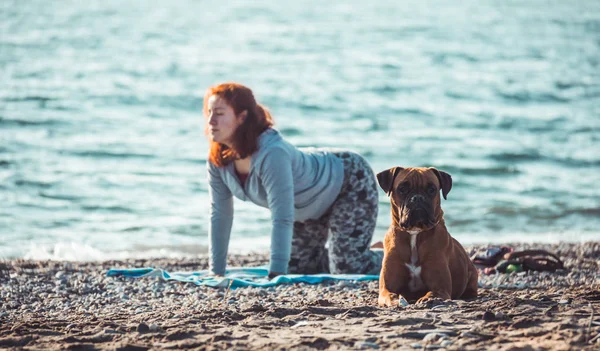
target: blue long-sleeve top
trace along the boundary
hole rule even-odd
[[[300,150],[284,140],[277,130],[269,128],[259,136],[257,151],[251,155],[250,170],[245,184],[241,184],[236,174],[233,162],[220,168],[207,161],[210,207],[209,245],[210,261],[210,269],[213,273],[223,275],[226,268],[227,255],[233,219],[233,196],[243,201],[249,201],[271,210],[272,224],[270,258],[270,272],[287,273],[291,250],[293,231],[293,222],[319,218],[326,212],[336,199],[341,189],[344,174],[343,165],[340,159],[330,152],[316,149],[308,150]]]

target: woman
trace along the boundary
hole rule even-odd
[[[301,151],[290,144],[274,129],[272,117],[264,107],[257,103],[250,88],[234,83],[226,83],[209,88],[204,98],[204,114],[207,119],[206,132],[209,138],[208,179],[211,205],[209,235],[210,269],[215,274],[224,276],[233,217],[233,197],[271,209],[272,223],[269,277],[287,273],[348,273],[379,274],[383,253],[371,251],[369,245],[374,231],[378,209],[378,192],[374,173],[363,158],[352,152],[330,152],[323,150]],[[330,230],[329,247],[325,248]]]

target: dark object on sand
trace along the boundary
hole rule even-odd
[[[475,265],[479,265],[487,267],[494,267],[503,259],[504,255],[513,251],[513,248],[506,246],[498,246],[496,247],[490,247],[482,251],[475,253],[471,258],[471,259]]]
[[[552,272],[560,269],[564,269],[564,264],[557,255],[554,254],[545,250],[522,250],[524,251],[509,252],[504,255],[504,260],[500,261],[494,268],[485,268],[484,273],[491,274],[496,272],[507,273],[522,271],[548,271]]]
[[[496,317],[494,313],[490,311],[485,311],[485,312],[482,317],[483,320],[488,321],[492,321],[496,319]]]
[[[144,323],[140,323],[137,328],[137,331],[140,333],[147,333],[151,330],[150,329],[148,325]]]

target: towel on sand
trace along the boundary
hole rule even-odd
[[[136,278],[149,277],[157,277],[166,280],[173,280],[183,282],[189,282],[198,285],[203,285],[216,288],[223,287],[227,287],[231,284],[231,289],[242,287],[270,287],[283,284],[301,283],[316,284],[329,280],[340,281],[354,281],[375,280],[379,280],[379,275],[347,274],[317,274],[309,275],[293,274],[281,275],[269,280],[268,277],[268,268],[264,267],[249,268],[245,267],[233,267],[227,270],[224,277],[216,277],[211,275],[207,270],[195,272],[176,272],[170,273],[158,268],[110,269],[107,273],[108,277],[121,276]]]

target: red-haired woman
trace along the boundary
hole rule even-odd
[[[287,273],[346,273],[379,274],[382,258],[382,252],[371,251],[369,247],[375,227],[378,210],[378,193],[375,175],[366,161],[359,155],[348,151],[334,152],[323,150],[300,150],[284,140],[278,131],[274,129],[272,117],[264,107],[257,103],[251,90],[240,84],[226,83],[209,88],[204,98],[204,113],[207,120],[206,131],[210,144],[209,158],[207,163],[209,190],[211,204],[209,233],[210,269],[215,274],[224,275],[233,217],[233,197],[271,209],[272,224],[269,277]],[[329,238],[329,247],[324,248]]]

